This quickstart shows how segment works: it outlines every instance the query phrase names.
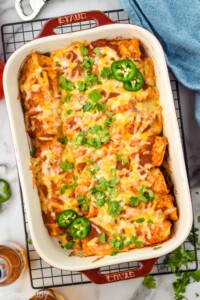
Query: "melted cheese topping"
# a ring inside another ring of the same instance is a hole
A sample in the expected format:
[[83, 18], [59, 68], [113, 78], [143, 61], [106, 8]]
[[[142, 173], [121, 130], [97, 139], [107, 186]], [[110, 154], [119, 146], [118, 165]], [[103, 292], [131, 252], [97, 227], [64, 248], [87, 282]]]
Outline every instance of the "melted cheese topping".
[[[92, 226], [89, 236], [82, 240], [74, 239], [74, 249], [79, 250], [83, 249], [86, 255], [103, 255], [139, 247], [161, 243], [170, 237], [172, 221], [177, 219], [177, 213], [172, 194], [172, 184], [169, 188], [164, 175], [160, 168], [166, 155], [167, 138], [162, 135], [162, 109], [159, 102], [159, 94], [156, 84], [153, 62], [151, 58], [141, 54], [141, 46], [138, 40], [133, 38], [132, 40], [109, 41], [101, 40], [90, 43], [84, 42], [74, 42], [64, 48], [51, 52], [49, 56], [37, 53], [29, 55], [21, 71], [19, 86], [25, 118], [26, 129], [32, 139], [36, 150], [31, 160], [34, 179], [39, 191], [44, 222], [52, 236], [56, 236], [63, 246], [71, 239], [67, 229], [60, 228], [56, 221], [57, 215], [64, 210], [69, 209], [75, 210], [79, 216], [86, 216], [90, 221]], [[125, 58], [132, 60], [143, 75], [145, 82], [144, 86], [139, 91], [131, 92], [125, 90], [122, 83], [107, 75], [103, 76], [106, 67], [109, 72], [112, 62]], [[132, 204], [131, 198], [139, 199], [141, 187], [149, 188], [153, 194], [153, 199]], [[95, 191], [104, 196], [101, 202]], [[99, 239], [100, 234], [106, 235], [103, 242]], [[78, 200], [82, 196], [84, 203]]]

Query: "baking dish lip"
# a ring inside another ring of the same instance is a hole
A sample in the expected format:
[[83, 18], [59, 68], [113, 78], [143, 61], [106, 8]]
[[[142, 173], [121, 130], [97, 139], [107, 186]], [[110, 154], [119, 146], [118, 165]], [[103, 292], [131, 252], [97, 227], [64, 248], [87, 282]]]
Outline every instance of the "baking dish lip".
[[[31, 47], [39, 45], [44, 44], [49, 41], [56, 41], [63, 40], [67, 37], [66, 41], [72, 37], [77, 37], [85, 35], [89, 36], [91, 32], [104, 31], [106, 36], [107, 29], [115, 27], [116, 28], [131, 28], [131, 30], [135, 29], [149, 38], [156, 48], [165, 63], [164, 53], [160, 44], [156, 38], [152, 34], [146, 30], [138, 26], [130, 24], [109, 24], [102, 27], [96, 27], [80, 32], [75, 32], [40, 38], [39, 40], [34, 40], [28, 43], [17, 50], [9, 59], [6, 65], [4, 73], [4, 86], [6, 102], [8, 110], [14, 143], [18, 166], [19, 170], [19, 174], [21, 179], [22, 190], [25, 195], [25, 203], [26, 209], [28, 213], [27, 215], [29, 223], [29, 226], [34, 245], [36, 250], [43, 259], [51, 265], [64, 270], [76, 271], [85, 270], [101, 267], [108, 265], [108, 263], [104, 264], [100, 261], [89, 265], [87, 262], [85, 266], [81, 266], [66, 267], [57, 263], [45, 255], [44, 251], [41, 250], [41, 247], [38, 243], [37, 237], [35, 235], [32, 220], [33, 217], [29, 205], [28, 201], [26, 201], [26, 197], [28, 197], [28, 192], [26, 184], [25, 175], [28, 170], [24, 170], [21, 162], [22, 158], [19, 152], [18, 138], [18, 134], [15, 128], [15, 120], [11, 117], [13, 117], [12, 106], [9, 89], [7, 83], [9, 77], [10, 67], [16, 60], [17, 56], [23, 52], [27, 50], [32, 51]], [[126, 257], [122, 257], [121, 253], [114, 257], [110, 257], [109, 265], [114, 264], [122, 263], [130, 261], [143, 260], [147, 259], [161, 256], [166, 254], [170, 252], [179, 246], [187, 237], [189, 233], [192, 226], [192, 209], [190, 201], [190, 196], [187, 178], [186, 177], [185, 167], [183, 167], [182, 174], [184, 178], [186, 184], [185, 189], [187, 193], [188, 200], [187, 223], [187, 228], [185, 223], [184, 226], [184, 233], [181, 237], [177, 237], [176, 244], [172, 244], [171, 246], [161, 248], [156, 251], [152, 252], [150, 256], [148, 253], [142, 255], [138, 255], [136, 259], [132, 258], [133, 251], [136, 253], [137, 250], [133, 250], [126, 252]], [[168, 77], [167, 69], [165, 64], [162, 71], [164, 75]], [[138, 250], [142, 254], [144, 248]], [[181, 142], [179, 140], [179, 146], [181, 146]], [[170, 88], [170, 95], [171, 93], [171, 86]], [[178, 132], [175, 133], [177, 136]], [[23, 58], [25, 59], [27, 55]], [[175, 122], [177, 123], [177, 118]], [[184, 163], [184, 159], [182, 162]], [[168, 86], [169, 89], [169, 83]]]

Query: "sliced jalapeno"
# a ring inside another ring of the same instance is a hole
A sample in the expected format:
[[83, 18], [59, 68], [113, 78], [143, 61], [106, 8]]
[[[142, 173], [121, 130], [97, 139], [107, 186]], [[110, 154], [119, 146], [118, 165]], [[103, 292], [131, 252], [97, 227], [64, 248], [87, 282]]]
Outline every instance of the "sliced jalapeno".
[[133, 79], [127, 82], [124, 82], [124, 89], [128, 91], [137, 91], [141, 89], [143, 87], [144, 83], [144, 78], [140, 71], [137, 70], [135, 75]]
[[126, 82], [131, 81], [134, 77], [137, 69], [135, 65], [131, 60], [127, 59], [122, 59], [124, 60], [119, 60], [114, 62], [111, 64], [111, 68], [113, 75], [115, 79], [121, 82]]
[[65, 210], [58, 214], [57, 218], [57, 222], [60, 227], [68, 227], [73, 221], [77, 216], [77, 213], [73, 210], [72, 210], [68, 209], [70, 210]]
[[91, 228], [90, 221], [85, 217], [77, 217], [71, 224], [69, 230], [70, 235], [75, 238], [82, 239], [88, 236], [88, 235], [90, 231], [90, 226]]
[[5, 201], [9, 200], [10, 196], [11, 196], [11, 192], [10, 187], [7, 181], [3, 179], [0, 179], [0, 203], [7, 202]]

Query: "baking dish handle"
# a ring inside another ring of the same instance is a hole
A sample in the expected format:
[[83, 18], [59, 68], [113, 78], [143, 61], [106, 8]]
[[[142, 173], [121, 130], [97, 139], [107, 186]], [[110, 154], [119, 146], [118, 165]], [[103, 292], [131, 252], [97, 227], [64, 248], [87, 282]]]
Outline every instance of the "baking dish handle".
[[125, 280], [133, 278], [142, 277], [149, 274], [153, 267], [157, 259], [158, 258], [152, 258], [154, 259], [145, 260], [140, 262], [140, 267], [117, 272], [113, 272], [105, 274], [101, 273], [99, 268], [90, 270], [82, 271], [81, 272], [90, 279], [93, 283], [100, 284], [111, 283], [113, 282]]
[[92, 20], [96, 22], [96, 26], [100, 26], [114, 23], [114, 22], [106, 16], [103, 12], [95, 10], [92, 11], [82, 12], [63, 16], [54, 18], [47, 21], [44, 25], [39, 34], [37, 37], [38, 38], [53, 35], [55, 35], [54, 29], [59, 26], [75, 23], [80, 22], [90, 21]]

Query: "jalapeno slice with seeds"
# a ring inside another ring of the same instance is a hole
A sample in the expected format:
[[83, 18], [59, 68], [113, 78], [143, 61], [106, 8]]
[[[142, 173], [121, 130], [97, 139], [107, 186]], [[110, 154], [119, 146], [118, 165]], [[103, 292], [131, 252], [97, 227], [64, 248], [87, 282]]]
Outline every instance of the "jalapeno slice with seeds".
[[140, 71], [137, 70], [135, 75], [133, 79], [127, 82], [124, 82], [124, 89], [128, 91], [137, 91], [141, 89], [143, 87], [144, 83], [144, 78]]
[[65, 210], [58, 214], [57, 218], [57, 222], [60, 227], [64, 227], [65, 228], [69, 226], [74, 220], [77, 216], [77, 214], [74, 210], [68, 209], [70, 210]]
[[90, 231], [90, 226], [91, 228], [90, 221], [85, 217], [77, 217], [71, 224], [69, 230], [70, 235], [75, 238], [79, 239], [83, 239], [83, 238], [87, 237]]
[[0, 203], [6, 202], [8, 199], [9, 201], [9, 199], [11, 195], [10, 187], [7, 181], [3, 179], [0, 179]]
[[134, 77], [136, 73], [137, 69], [135, 65], [131, 60], [127, 59], [122, 59], [124, 60], [119, 60], [114, 62], [111, 64], [111, 68], [113, 75], [115, 79], [121, 82], [126, 82], [131, 81]]

